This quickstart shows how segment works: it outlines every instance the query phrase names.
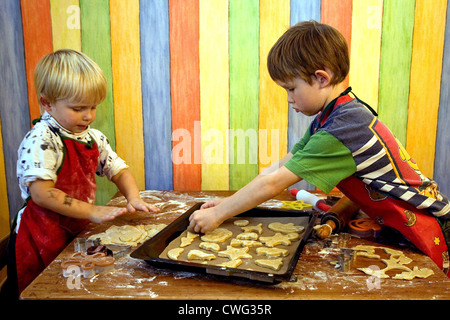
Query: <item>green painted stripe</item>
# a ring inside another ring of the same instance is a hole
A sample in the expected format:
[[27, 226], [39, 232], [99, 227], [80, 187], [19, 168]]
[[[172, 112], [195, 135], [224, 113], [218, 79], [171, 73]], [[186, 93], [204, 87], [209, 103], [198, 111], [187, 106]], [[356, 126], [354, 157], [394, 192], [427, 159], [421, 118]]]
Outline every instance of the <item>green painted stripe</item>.
[[414, 27], [415, 1], [407, 0], [384, 0], [381, 48], [379, 90], [379, 105], [378, 109], [379, 117], [391, 130], [403, 145], [406, 145], [406, 133], [408, 114], [408, 105], [411, 62], [413, 29]]
[[[258, 125], [259, 101], [259, 0], [230, 0], [229, 5], [229, 52], [230, 76], [230, 190], [237, 190], [246, 184], [258, 174]], [[247, 133], [249, 138], [244, 138]]]

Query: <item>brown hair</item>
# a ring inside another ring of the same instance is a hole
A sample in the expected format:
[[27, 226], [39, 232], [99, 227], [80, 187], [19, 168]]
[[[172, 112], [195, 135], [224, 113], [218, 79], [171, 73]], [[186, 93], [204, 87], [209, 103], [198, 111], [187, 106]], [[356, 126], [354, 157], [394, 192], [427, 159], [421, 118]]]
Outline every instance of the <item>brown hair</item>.
[[334, 73], [330, 82], [331, 86], [343, 82], [349, 71], [349, 59], [348, 46], [346, 41], [342, 34], [333, 27], [311, 20], [298, 23], [287, 30], [278, 40], [269, 52], [267, 61], [269, 74], [274, 81], [281, 81], [285, 82], [295, 78], [300, 77], [311, 85], [312, 81], [311, 76], [318, 70], [323, 70], [327, 68]]

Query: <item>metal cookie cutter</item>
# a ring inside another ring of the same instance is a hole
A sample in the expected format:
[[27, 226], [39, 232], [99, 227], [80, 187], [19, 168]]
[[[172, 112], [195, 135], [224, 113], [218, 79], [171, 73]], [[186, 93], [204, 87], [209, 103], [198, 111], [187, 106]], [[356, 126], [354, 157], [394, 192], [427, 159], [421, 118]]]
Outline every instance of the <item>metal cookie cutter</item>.
[[340, 248], [340, 251], [338, 255], [338, 263], [342, 272], [349, 272], [351, 269], [353, 265], [354, 258], [354, 254], [355, 250], [350, 248]]
[[95, 240], [89, 240], [85, 238], [76, 238], [74, 242], [74, 251], [77, 252], [86, 252], [89, 247], [95, 246], [99, 246], [101, 243], [101, 242], [100, 238], [96, 238]]
[[67, 271], [70, 266], [79, 266], [83, 274], [83, 278], [89, 278], [93, 276], [97, 273], [109, 272], [114, 269], [114, 265], [115, 259], [109, 256], [102, 252], [100, 253], [96, 253], [92, 255], [88, 255], [82, 252], [76, 252], [67, 260], [61, 263], [61, 266], [63, 270], [63, 277], [69, 277], [71, 273]]
[[282, 201], [282, 205], [281, 208], [284, 209], [288, 209], [301, 210], [308, 209], [313, 207], [313, 205], [305, 203], [305, 202], [301, 200], [296, 200], [298, 201]]

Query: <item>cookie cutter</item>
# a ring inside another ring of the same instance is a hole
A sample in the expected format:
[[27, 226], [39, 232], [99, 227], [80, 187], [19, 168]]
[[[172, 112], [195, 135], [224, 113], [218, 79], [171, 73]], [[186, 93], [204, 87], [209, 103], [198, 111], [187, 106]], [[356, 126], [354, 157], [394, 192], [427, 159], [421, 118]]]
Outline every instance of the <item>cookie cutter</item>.
[[355, 250], [351, 248], [340, 248], [340, 250], [338, 256], [338, 263], [342, 272], [349, 272], [352, 268], [355, 255]]
[[101, 243], [101, 239], [99, 238], [93, 239], [95, 240], [91, 240], [84, 238], [76, 238], [74, 242], [74, 252], [86, 252], [89, 247], [95, 246], [99, 246]]
[[282, 201], [282, 205], [281, 208], [284, 209], [303, 210], [308, 209], [313, 207], [313, 205], [306, 203], [302, 200], [298, 200], [296, 201]]
[[352, 234], [355, 234], [362, 237], [372, 237], [376, 238], [379, 234], [381, 230], [381, 225], [376, 222], [370, 218], [360, 218], [362, 219], [351, 220], [349, 223], [349, 228]]
[[63, 272], [63, 277], [68, 277], [73, 274], [71, 271], [72, 270], [71, 266], [77, 266], [81, 269], [84, 278], [90, 278], [97, 273], [102, 273], [111, 271], [114, 269], [114, 265], [115, 259], [109, 256], [102, 252], [96, 253], [92, 255], [89, 255], [83, 252], [76, 252], [67, 260], [62, 262], [61, 265]]

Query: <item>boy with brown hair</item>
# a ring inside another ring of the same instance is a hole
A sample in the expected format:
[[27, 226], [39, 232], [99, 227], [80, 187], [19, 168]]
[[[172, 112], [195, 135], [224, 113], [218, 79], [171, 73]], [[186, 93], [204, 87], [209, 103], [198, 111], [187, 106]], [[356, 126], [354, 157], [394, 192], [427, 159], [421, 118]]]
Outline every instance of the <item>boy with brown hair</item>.
[[359, 99], [350, 97], [351, 88], [345, 88], [343, 82], [349, 71], [348, 47], [344, 37], [333, 27], [313, 21], [299, 23], [287, 30], [274, 45], [268, 55], [268, 70], [273, 80], [287, 91], [288, 101], [296, 111], [309, 116], [318, 114], [304, 136], [283, 159], [264, 171], [244, 187], [228, 198], [214, 200], [206, 203], [190, 216], [190, 227], [198, 233], [214, 229], [227, 219], [250, 209], [275, 196], [288, 187], [303, 179], [327, 193], [336, 187], [368, 215], [380, 224], [394, 228], [400, 232], [419, 249], [432, 258], [435, 263], [446, 272], [449, 264], [448, 241], [450, 234], [450, 207], [448, 199], [440, 193], [435, 182], [425, 177], [400, 143], [379, 119], [371, 108]]

